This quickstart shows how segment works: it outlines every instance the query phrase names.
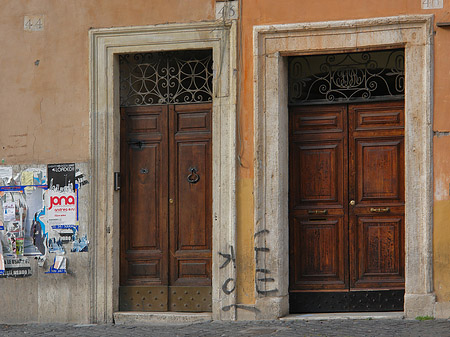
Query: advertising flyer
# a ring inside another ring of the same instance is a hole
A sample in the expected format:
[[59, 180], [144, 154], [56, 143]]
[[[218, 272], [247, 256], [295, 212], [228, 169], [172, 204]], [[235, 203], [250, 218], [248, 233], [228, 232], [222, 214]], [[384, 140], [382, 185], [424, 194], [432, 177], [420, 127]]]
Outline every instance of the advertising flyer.
[[70, 163], [68, 164], [51, 164], [47, 165], [47, 173], [48, 189], [53, 191], [66, 192], [75, 192], [75, 163]]
[[77, 221], [77, 198], [76, 193], [72, 192], [61, 192], [48, 189], [46, 196], [47, 218], [48, 223], [52, 228], [56, 225], [74, 225]]

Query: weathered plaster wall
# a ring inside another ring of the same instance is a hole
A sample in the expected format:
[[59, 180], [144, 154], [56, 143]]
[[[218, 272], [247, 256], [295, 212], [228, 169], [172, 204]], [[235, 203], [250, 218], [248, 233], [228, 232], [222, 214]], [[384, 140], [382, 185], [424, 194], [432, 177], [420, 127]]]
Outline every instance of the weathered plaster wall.
[[[48, 253], [43, 267], [38, 265], [38, 260], [31, 256], [25, 257], [31, 262], [31, 276], [21, 278], [9, 277], [0, 279], [0, 296], [1, 300], [0, 313], [0, 323], [60, 322], [89, 323], [92, 315], [91, 298], [92, 283], [91, 260], [95, 250], [89, 244], [87, 252], [71, 252], [72, 243], [64, 244], [65, 252], [64, 256], [67, 261], [67, 273], [59, 274], [47, 274], [53, 263], [56, 253]], [[91, 202], [89, 184], [79, 187], [78, 193], [79, 223], [78, 238], [87, 234], [88, 240], [92, 237], [92, 229], [89, 225], [89, 211]], [[76, 163], [76, 168], [82, 172], [87, 181], [90, 181], [90, 171], [88, 163]], [[36, 168], [38, 165], [13, 165], [14, 175], [28, 168]]]
[[[0, 43], [2, 47], [0, 62], [0, 85], [3, 89], [0, 93], [2, 103], [0, 129], [0, 159], [6, 164], [66, 162], [86, 162], [90, 160], [89, 149], [89, 73], [88, 28], [146, 25], [170, 22], [184, 22], [214, 20], [214, 0], [138, 0], [125, 2], [117, 0], [73, 0], [69, 1], [45, 0], [40, 1], [18, 0], [0, 0], [3, 16], [0, 22]], [[366, 0], [362, 5], [360, 0], [299, 2], [294, 0], [285, 0], [276, 4], [269, 0], [244, 1], [242, 3], [241, 46], [242, 60], [239, 122], [241, 139], [238, 150], [241, 156], [241, 164], [238, 169], [237, 201], [238, 213], [237, 233], [238, 237], [237, 265], [238, 275], [238, 302], [247, 304], [254, 303], [254, 278], [253, 169], [253, 61], [252, 57], [253, 25], [353, 19], [411, 14], [435, 14], [435, 22], [450, 21], [450, 3], [444, 2], [444, 9], [432, 10], [421, 10], [420, 0], [407, 0], [395, 1], [388, 0], [372, 1]], [[450, 171], [448, 160], [450, 146], [448, 136], [434, 137], [434, 164], [435, 186], [434, 221], [434, 285], [438, 301], [450, 301], [450, 280], [447, 263], [450, 255], [450, 233], [447, 228], [450, 212], [448, 190]], [[436, 28], [435, 43], [434, 109], [434, 131], [450, 132], [450, 113], [447, 108], [450, 97], [450, 63], [446, 56], [450, 51], [450, 29]], [[39, 32], [24, 32], [23, 27], [23, 16], [43, 14], [45, 19], [45, 29]], [[35, 317], [37, 307], [29, 304], [30, 317]]]
[[238, 277], [237, 298], [238, 303], [247, 304], [254, 304], [255, 267], [254, 260], [253, 239], [249, 240], [248, 238], [253, 238], [254, 233], [252, 224], [253, 220], [252, 214], [253, 206], [253, 199], [247, 197], [246, 193], [253, 188], [253, 180], [248, 178], [240, 178], [237, 185], [237, 202], [238, 206], [237, 217], [237, 228], [236, 232], [237, 246], [237, 252], [236, 261], [238, 270], [237, 279]]
[[[89, 66], [89, 28], [96, 27], [130, 26], [156, 24], [171, 22], [185, 22], [211, 20], [214, 13], [213, 0], [180, 1], [176, 0], [137, 1], [127, 2], [113, 0], [87, 1], [57, 1], [53, 0], [33, 1], [0, 0], [0, 7], [4, 16], [0, 23], [0, 72], [1, 98], [2, 102], [0, 128], [0, 164], [13, 166], [15, 171], [23, 167], [32, 167], [39, 164], [74, 162], [85, 172], [90, 172]], [[52, 262], [52, 253], [43, 268], [37, 266], [37, 261], [31, 258], [32, 276], [23, 279], [9, 278], [0, 280], [0, 296], [2, 303], [0, 310], [0, 323], [48, 322], [67, 322], [88, 323], [96, 317], [92, 306], [93, 274], [97, 270], [93, 264], [95, 248], [91, 246], [88, 253], [67, 253], [67, 274], [45, 274]], [[92, 207], [89, 184], [80, 191], [80, 226], [93, 241], [94, 229], [90, 218]], [[44, 27], [43, 31], [24, 31], [24, 15], [44, 15]]]
[[[447, 56], [450, 52], [450, 46], [448, 42], [450, 38], [450, 30], [437, 28], [435, 39], [435, 81], [434, 104], [434, 124], [433, 128], [435, 132], [434, 139], [434, 236], [434, 242], [433, 246], [434, 260], [434, 281], [435, 291], [437, 299], [436, 312], [437, 317], [450, 318], [450, 244], [450, 152], [450, 112], [449, 108], [450, 98], [450, 63]], [[449, 17], [448, 10], [443, 14], [437, 15], [438, 20], [447, 21]]]
[[[1, 158], [5, 164], [89, 161], [89, 50], [88, 30], [92, 27], [132, 26], [176, 22], [211, 20], [213, 16], [213, 0], [194, 0], [186, 1], [172, 0], [134, 1], [100, 0], [61, 1], [51, 0], [34, 1], [22, 0], [0, 0], [0, 6], [3, 16], [0, 22], [0, 44], [2, 48], [0, 60], [0, 85], [3, 89], [0, 93], [2, 103], [0, 129]], [[44, 30], [32, 32], [24, 30], [24, 15], [44, 15]]]
[[[435, 198], [434, 205], [434, 266], [435, 290], [438, 302], [450, 302], [450, 247], [449, 243], [450, 239], [450, 172], [450, 135], [444, 136], [434, 136], [434, 149], [435, 157], [434, 161], [435, 189], [434, 194]], [[450, 317], [449, 313], [446, 317]]]
[[[364, 1], [363, 5], [358, 0], [350, 0], [338, 2], [332, 1], [301, 2], [295, 1], [285, 1], [274, 6], [273, 2], [268, 0], [244, 1], [242, 5], [242, 44], [243, 64], [240, 114], [239, 118], [241, 127], [245, 131], [242, 138], [241, 153], [241, 158], [244, 165], [239, 168], [239, 174], [241, 178], [253, 178], [253, 160], [254, 156], [253, 139], [253, 96], [249, 94], [253, 91], [252, 29], [254, 25], [260, 25], [322, 21], [329, 21], [391, 16], [411, 14], [435, 14], [435, 22], [445, 22], [450, 21], [450, 3], [444, 2], [444, 9], [426, 10], [421, 10], [421, 1], [417, 0], [389, 1]], [[437, 195], [446, 195], [448, 201], [450, 172], [448, 160], [450, 149], [449, 143], [442, 138], [438, 139], [434, 137], [435, 144], [434, 149], [435, 200], [434, 210], [434, 286], [438, 301], [448, 301], [450, 297], [450, 277], [447, 260], [450, 255], [450, 234], [446, 220], [450, 218], [450, 209], [446, 201], [441, 201]], [[434, 101], [434, 130], [450, 132], [450, 113], [448, 109], [448, 103], [450, 99], [450, 63], [446, 56], [450, 51], [450, 28], [435, 28]], [[253, 194], [253, 189], [249, 186], [240, 190], [241, 198], [251, 198]], [[251, 242], [251, 231], [246, 231], [240, 241]]]

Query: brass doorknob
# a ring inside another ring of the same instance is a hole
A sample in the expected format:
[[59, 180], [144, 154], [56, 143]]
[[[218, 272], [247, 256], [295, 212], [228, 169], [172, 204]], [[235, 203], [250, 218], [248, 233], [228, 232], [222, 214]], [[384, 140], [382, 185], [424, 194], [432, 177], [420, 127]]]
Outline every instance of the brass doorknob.
[[175, 203], [174, 202], [174, 201], [171, 197], [169, 200], [170, 205], [171, 204]]
[[351, 200], [349, 204], [352, 206], [354, 206], [356, 204], [355, 200]]

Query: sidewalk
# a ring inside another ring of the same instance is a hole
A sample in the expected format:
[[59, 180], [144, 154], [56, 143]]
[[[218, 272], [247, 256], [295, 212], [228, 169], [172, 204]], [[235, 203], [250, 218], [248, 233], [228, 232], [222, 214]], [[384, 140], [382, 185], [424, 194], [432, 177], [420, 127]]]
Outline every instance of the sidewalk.
[[400, 319], [372, 319], [367, 319], [293, 320], [256, 321], [248, 322], [211, 322], [171, 325], [165, 324], [137, 325], [90, 325], [46, 324], [0, 325], [0, 336], [106, 336], [147, 336], [164, 337], [191, 336], [200, 337], [219, 336], [224, 337], [231, 336], [248, 337], [255, 336], [259, 337], [270, 336], [284, 337], [297, 336], [390, 336], [420, 336], [427, 337], [450, 336], [450, 320], [427, 320], [423, 321]]

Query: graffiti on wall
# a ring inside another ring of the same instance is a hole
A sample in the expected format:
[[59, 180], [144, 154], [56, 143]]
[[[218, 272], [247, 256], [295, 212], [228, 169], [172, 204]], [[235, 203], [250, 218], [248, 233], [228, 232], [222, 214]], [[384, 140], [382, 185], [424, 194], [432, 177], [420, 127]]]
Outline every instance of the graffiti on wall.
[[[21, 171], [14, 175], [12, 167], [0, 166], [0, 205], [2, 212], [0, 219], [0, 277], [22, 277], [31, 275], [31, 268], [29, 257], [39, 258], [38, 266], [43, 266], [46, 258], [51, 254], [55, 254], [54, 261], [47, 273], [66, 273], [67, 258], [63, 256], [68, 248], [74, 252], [87, 252], [89, 243], [86, 236], [79, 237], [78, 189], [88, 183], [81, 172], [76, 172], [75, 164], [52, 164], [44, 168], [30, 168]], [[79, 179], [75, 178], [77, 173]]]
[[[264, 237], [270, 233], [266, 228], [255, 233], [255, 239], [260, 243], [255, 245], [255, 285], [256, 291], [259, 295], [266, 296], [276, 293], [279, 290], [276, 288], [271, 288], [269, 284], [275, 282], [275, 279], [271, 275], [271, 270], [265, 267], [265, 260], [270, 253], [270, 249], [266, 247]], [[256, 239], [263, 238], [260, 240]]]
[[[231, 244], [230, 251], [226, 253], [220, 252], [219, 251], [219, 255], [224, 259], [221, 266], [220, 265], [219, 269], [229, 268], [233, 267], [232, 268], [236, 269], [236, 258], [234, 248]], [[233, 294], [236, 290], [236, 280], [233, 278], [227, 278], [223, 283], [221, 289], [223, 293], [227, 296]], [[226, 312], [231, 310], [233, 308], [246, 310], [254, 312], [259, 312], [259, 310], [253, 306], [249, 306], [241, 304], [234, 304], [230, 305], [222, 306], [222, 310]]]

